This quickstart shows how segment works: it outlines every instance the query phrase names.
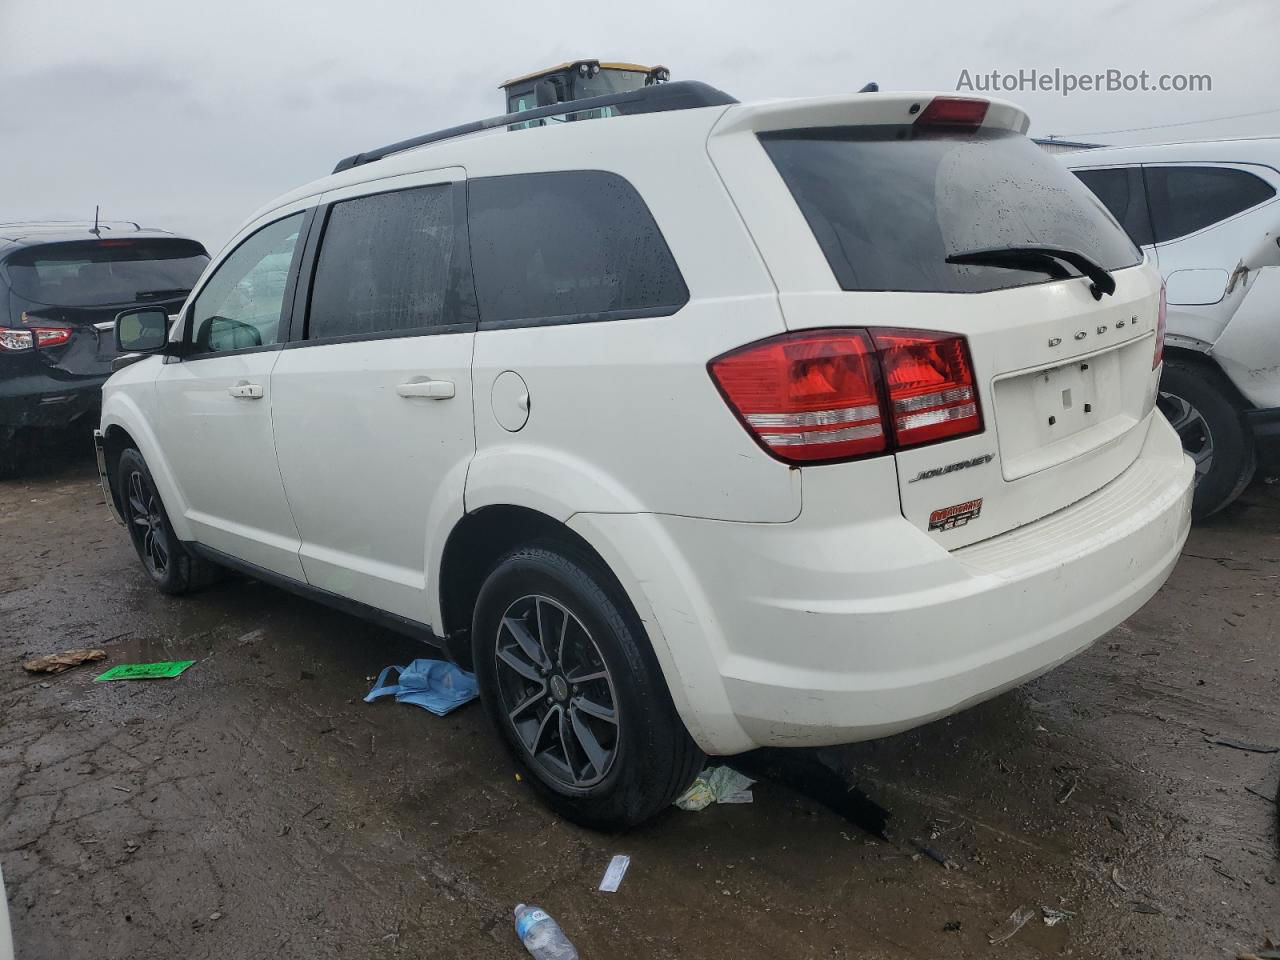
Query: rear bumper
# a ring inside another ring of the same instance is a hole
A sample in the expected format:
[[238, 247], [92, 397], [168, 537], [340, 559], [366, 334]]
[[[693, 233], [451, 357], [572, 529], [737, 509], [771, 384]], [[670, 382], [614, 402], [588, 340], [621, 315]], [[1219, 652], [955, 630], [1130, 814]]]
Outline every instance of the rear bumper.
[[0, 427], [40, 428], [61, 427], [94, 414], [100, 408], [102, 387], [110, 373], [62, 380], [41, 372], [13, 371], [0, 365]]
[[710, 753], [732, 753], [758, 746], [820, 746], [886, 736], [944, 716], [1033, 678], [1080, 652], [1141, 607], [1162, 585], [1176, 562], [1189, 528], [1193, 469], [1165, 418], [1154, 416], [1140, 455], [1123, 474], [1085, 499], [1016, 530], [949, 553], [903, 518], [876, 508], [850, 521], [858, 496], [806, 472], [803, 515], [792, 524], [739, 524], [674, 517], [657, 518], [672, 554], [636, 573], [666, 649], [660, 654], [675, 701], [696, 741]]
[[1253, 435], [1259, 466], [1265, 470], [1280, 470], [1280, 408], [1269, 408], [1245, 412], [1245, 419]]

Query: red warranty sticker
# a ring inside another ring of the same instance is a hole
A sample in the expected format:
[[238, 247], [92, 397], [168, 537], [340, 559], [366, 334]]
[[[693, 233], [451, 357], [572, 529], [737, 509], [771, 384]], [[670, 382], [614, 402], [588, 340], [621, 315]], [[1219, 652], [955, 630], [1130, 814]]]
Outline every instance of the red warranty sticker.
[[950, 530], [964, 525], [980, 515], [983, 500], [981, 498], [939, 509], [932, 512], [929, 519], [929, 531], [942, 530]]

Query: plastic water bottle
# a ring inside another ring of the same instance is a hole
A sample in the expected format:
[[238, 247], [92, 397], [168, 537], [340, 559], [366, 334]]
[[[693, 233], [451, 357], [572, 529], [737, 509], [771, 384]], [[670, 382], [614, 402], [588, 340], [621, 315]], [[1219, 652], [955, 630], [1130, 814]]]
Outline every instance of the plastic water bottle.
[[514, 911], [516, 931], [528, 951], [535, 960], [578, 960], [578, 954], [575, 948], [552, 917], [542, 909], [532, 905], [518, 904]]

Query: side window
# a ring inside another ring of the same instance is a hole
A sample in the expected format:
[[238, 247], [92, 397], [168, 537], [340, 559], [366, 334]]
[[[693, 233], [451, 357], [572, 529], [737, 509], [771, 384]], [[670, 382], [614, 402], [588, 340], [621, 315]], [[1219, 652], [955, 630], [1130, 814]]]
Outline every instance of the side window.
[[600, 320], [672, 314], [688, 301], [688, 291], [671, 253], [647, 206], [631, 184], [618, 175], [600, 171], [574, 171], [485, 178], [469, 181], [469, 231], [481, 322]]
[[1093, 192], [1127, 232], [1134, 243], [1141, 246], [1153, 243], [1149, 214], [1139, 168], [1135, 167], [1074, 171], [1077, 177]]
[[[536, 109], [538, 105], [536, 93], [534, 88], [531, 84], [522, 89], [511, 91], [508, 95], [508, 113], [515, 113]], [[544, 125], [548, 122], [544, 119], [532, 120], [510, 125], [509, 130], [515, 130]]]
[[304, 214], [298, 213], [263, 228], [251, 236], [221, 263], [195, 300], [192, 308], [191, 349], [193, 353], [213, 353], [274, 344], [279, 341], [279, 329], [286, 290]]
[[1217, 167], [1178, 166], [1174, 167], [1146, 166], [1145, 171], [1155, 242], [1160, 243], [1176, 239], [1228, 218], [1274, 197], [1277, 192], [1261, 178], [1241, 170]]
[[442, 184], [356, 198], [334, 204], [329, 213], [316, 264], [306, 336], [308, 340], [405, 332], [473, 321], [465, 238], [458, 238], [455, 185]]

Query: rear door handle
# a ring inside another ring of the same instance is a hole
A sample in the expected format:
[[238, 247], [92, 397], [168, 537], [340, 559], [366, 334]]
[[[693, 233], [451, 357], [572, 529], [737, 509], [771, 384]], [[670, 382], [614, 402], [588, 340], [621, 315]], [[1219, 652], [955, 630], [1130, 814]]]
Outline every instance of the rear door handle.
[[233, 397], [247, 399], [260, 399], [265, 395], [261, 385], [249, 383], [245, 380], [240, 382], [228, 388], [228, 393]]
[[428, 378], [421, 378], [399, 384], [395, 390], [400, 397], [409, 398], [449, 399], [455, 396], [456, 390], [454, 382], [446, 380], [440, 380]]

